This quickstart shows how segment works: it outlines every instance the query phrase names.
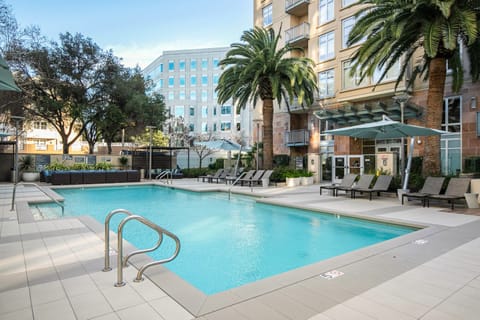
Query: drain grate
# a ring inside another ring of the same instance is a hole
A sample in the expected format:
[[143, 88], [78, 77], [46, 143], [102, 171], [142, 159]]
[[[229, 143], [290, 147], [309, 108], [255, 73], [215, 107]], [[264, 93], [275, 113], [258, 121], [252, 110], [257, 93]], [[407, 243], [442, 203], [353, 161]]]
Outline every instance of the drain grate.
[[330, 280], [338, 277], [344, 275], [344, 273], [340, 271], [336, 270], [331, 270], [331, 271], [320, 274], [320, 278], [321, 277], [325, 279]]

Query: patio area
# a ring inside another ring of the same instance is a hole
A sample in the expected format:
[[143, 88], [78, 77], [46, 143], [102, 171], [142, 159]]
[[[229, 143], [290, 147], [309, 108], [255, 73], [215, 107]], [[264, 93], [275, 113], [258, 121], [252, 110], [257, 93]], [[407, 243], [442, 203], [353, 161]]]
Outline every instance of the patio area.
[[[125, 269], [126, 286], [120, 288], [114, 287], [116, 271], [102, 272], [104, 247], [103, 226], [89, 217], [34, 221], [22, 212], [10, 211], [12, 190], [12, 184], [2, 184], [0, 191], [0, 319], [103, 319], [154, 319], [173, 320], [202, 319], [207, 320], [234, 319], [277, 319], [281, 320], [366, 319], [477, 319], [480, 312], [480, 228], [479, 209], [457, 209], [452, 213], [447, 206], [424, 208], [417, 203], [402, 206], [396, 197], [364, 198], [352, 199], [342, 196], [319, 195], [319, 185], [290, 188], [282, 187], [232, 187], [231, 192], [258, 195], [262, 202], [378, 220], [425, 226], [421, 231], [321, 262], [256, 283], [210, 297], [202, 297], [178, 284], [172, 274], [166, 275], [153, 271], [146, 274], [149, 279], [139, 283], [132, 282], [137, 270], [133, 266]], [[173, 187], [198, 191], [228, 191], [229, 185], [197, 182], [195, 178], [173, 180]], [[24, 210], [26, 201], [49, 199], [35, 187], [21, 186], [17, 188], [17, 208]]]

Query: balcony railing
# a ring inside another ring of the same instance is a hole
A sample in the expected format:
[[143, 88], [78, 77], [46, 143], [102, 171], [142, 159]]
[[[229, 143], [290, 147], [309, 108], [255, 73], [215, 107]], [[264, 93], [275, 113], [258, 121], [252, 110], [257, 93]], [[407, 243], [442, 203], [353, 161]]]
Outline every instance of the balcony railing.
[[309, 144], [310, 137], [310, 133], [309, 131], [305, 129], [300, 129], [302, 130], [297, 130], [287, 131], [285, 135], [285, 142], [286, 146], [290, 147], [301, 146], [308, 146]]
[[304, 22], [301, 24], [296, 26], [285, 31], [285, 40], [287, 44], [299, 46], [306, 46], [308, 43], [309, 38], [310, 24], [306, 22]]
[[302, 16], [304, 16], [308, 14], [308, 6], [310, 2], [310, 0], [286, 0], [285, 3], [285, 11], [286, 13], [301, 17]]

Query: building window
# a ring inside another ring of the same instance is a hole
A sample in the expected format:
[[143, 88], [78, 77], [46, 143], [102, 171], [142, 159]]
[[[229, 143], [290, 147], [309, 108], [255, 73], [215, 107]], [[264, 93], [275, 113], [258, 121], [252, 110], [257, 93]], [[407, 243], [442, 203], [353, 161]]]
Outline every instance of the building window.
[[216, 116], [217, 114], [217, 108], [215, 105], [213, 108], [213, 116]]
[[202, 122], [202, 133], [204, 133], [208, 132], [208, 124], [206, 122]]
[[181, 71], [185, 71], [185, 62], [186, 61], [182, 60], [180, 61], [179, 62], [179, 70]]
[[239, 131], [241, 130], [241, 127], [240, 123], [236, 123], [236, 130]]
[[231, 122], [229, 121], [223, 121], [222, 123], [221, 121], [221, 126], [220, 130], [223, 131], [231, 131]]
[[220, 75], [216, 74], [214, 75], [213, 76], [213, 85], [216, 85], [214, 86], [218, 85], [219, 77], [219, 76]]
[[195, 71], [197, 67], [197, 64], [196, 59], [192, 59], [190, 65], [190, 69], [191, 71]]
[[34, 129], [46, 130], [47, 128], [47, 122], [41, 121], [35, 121], [34, 124]]
[[320, 25], [328, 22], [333, 20], [334, 18], [334, 0], [320, 0], [319, 7], [319, 23]]
[[217, 123], [213, 123], [213, 131], [216, 132], [217, 130]]
[[344, 8], [353, 4], [354, 3], [358, 1], [359, 0], [342, 0], [342, 7]]
[[202, 113], [202, 118], [207, 118], [208, 116], [208, 106], [202, 106], [202, 110], [201, 113], [202, 111], [201, 115]]
[[179, 92], [179, 99], [181, 100], [185, 100], [185, 90], [184, 92], [183, 90]]
[[191, 86], [196, 86], [197, 82], [197, 80], [196, 75], [191, 75], [190, 82]]
[[[396, 80], [398, 77], [400, 73], [400, 61], [397, 61], [387, 72], [381, 82], [392, 81]], [[373, 75], [373, 82], [377, 84], [380, 78], [380, 77], [383, 73], [385, 68], [385, 65], [384, 67], [380, 69], [376, 68]]]
[[180, 87], [184, 87], [185, 85], [185, 76], [180, 76], [179, 79], [179, 83]]
[[219, 67], [219, 59], [217, 58], [213, 58], [212, 64], [214, 69], [218, 69]]
[[358, 81], [361, 79], [360, 78], [357, 74], [352, 75], [350, 74], [351, 70], [350, 61], [344, 61], [342, 64], [342, 89], [351, 89], [366, 85], [368, 84], [366, 76], [365, 78], [364, 78], [362, 82]]
[[174, 100], [174, 92], [173, 91], [169, 91], [168, 94], [168, 100]]
[[174, 76], [169, 76], [168, 81], [168, 85], [169, 87], [173, 87], [174, 85]]
[[265, 27], [270, 25], [274, 22], [273, 21], [272, 4], [269, 4], [262, 9], [263, 19], [263, 26]]
[[163, 63], [161, 63], [158, 68], [160, 73], [163, 73], [164, 67], [163, 68]]
[[174, 71], [175, 66], [174, 65], [174, 61], [169, 61], [168, 64], [169, 71]]
[[201, 66], [202, 66], [202, 70], [207, 70], [208, 68], [208, 59], [202, 59]]
[[444, 99], [444, 108], [442, 116], [442, 130], [450, 132], [461, 132], [461, 97], [450, 97]]
[[207, 101], [208, 99], [208, 94], [207, 90], [202, 90], [201, 96], [201, 100], [203, 101]]
[[208, 85], [208, 76], [206, 75], [202, 75], [201, 80], [202, 86], [204, 86]]
[[215, 103], [218, 99], [218, 93], [214, 90], [212, 93], [212, 98], [214, 102], [215, 100]]
[[196, 100], [196, 91], [194, 90], [190, 92], [190, 100]]
[[157, 84], [157, 88], [163, 88], [164, 86], [164, 79], [159, 79], [158, 83]]
[[193, 123], [190, 123], [189, 126], [189, 132], [194, 132], [195, 127]]
[[[349, 35], [349, 34], [353, 28], [357, 20], [361, 18], [361, 17], [364, 13], [362, 15], [355, 17], [357, 16], [352, 16], [343, 20], [342, 21], [342, 47], [343, 49], [348, 48], [347, 43]], [[354, 44], [354, 45], [364, 41], [363, 37], [361, 40]]]
[[319, 60], [322, 61], [334, 58], [335, 57], [334, 38], [334, 31], [332, 31], [327, 33], [319, 36]]
[[318, 78], [319, 99], [320, 98], [324, 98], [333, 97], [335, 93], [334, 92], [334, 69], [330, 69], [319, 73]]
[[221, 115], [231, 115], [231, 109], [232, 107], [228, 105], [223, 105], [225, 106], [221, 106]]
[[175, 117], [182, 117], [182, 119], [185, 115], [184, 110], [184, 106], [175, 106]]
[[194, 116], [195, 114], [195, 107], [193, 106], [192, 105], [189, 109], [189, 114], [190, 116]]

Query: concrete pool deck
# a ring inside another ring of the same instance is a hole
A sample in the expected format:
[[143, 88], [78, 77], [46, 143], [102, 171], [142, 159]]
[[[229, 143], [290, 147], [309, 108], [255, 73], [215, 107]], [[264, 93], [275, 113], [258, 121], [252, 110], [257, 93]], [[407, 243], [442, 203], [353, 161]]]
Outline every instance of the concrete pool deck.
[[[125, 268], [126, 287], [114, 288], [116, 272], [102, 272], [104, 243], [99, 224], [87, 217], [34, 221], [18, 216], [16, 211], [10, 211], [12, 184], [2, 184], [0, 188], [0, 319], [151, 319], [178, 320], [195, 318], [207, 320], [228, 319], [299, 319], [477, 319], [480, 312], [480, 227], [479, 210], [462, 210], [461, 206], [454, 212], [449, 211], [445, 203], [440, 207], [422, 208], [418, 203], [402, 206], [396, 198], [382, 197], [369, 201], [363, 198], [353, 199], [342, 196], [335, 198], [327, 194], [319, 196], [319, 185], [291, 188], [232, 187], [232, 191], [264, 197], [261, 201], [288, 206], [421, 226], [426, 228], [411, 234], [257, 282], [210, 297], [205, 297], [185, 286], [170, 273], [153, 271], [146, 276], [159, 283], [163, 290], [148, 279], [140, 283], [134, 283], [135, 268]], [[229, 190], [225, 185], [204, 183], [191, 179], [173, 180], [173, 187], [199, 191]], [[35, 188], [20, 185], [17, 189], [17, 207], [20, 211], [27, 201], [48, 201], [47, 197]]]

